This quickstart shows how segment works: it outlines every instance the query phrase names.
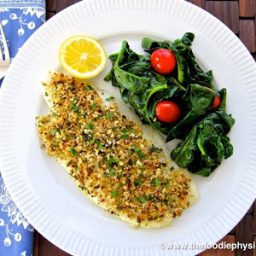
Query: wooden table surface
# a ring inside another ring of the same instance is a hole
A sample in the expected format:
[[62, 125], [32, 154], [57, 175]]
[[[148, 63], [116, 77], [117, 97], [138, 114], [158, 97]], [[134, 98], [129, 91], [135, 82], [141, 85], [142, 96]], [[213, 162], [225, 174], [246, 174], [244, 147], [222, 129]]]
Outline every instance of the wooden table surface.
[[[195, 0], [187, 0], [190, 2], [201, 7], [214, 15], [226, 24], [242, 41], [255, 58], [256, 60], [256, 42], [255, 29], [256, 25], [255, 12], [256, 0], [237, 0], [229, 1]], [[237, 241], [245, 243], [256, 242], [256, 202], [255, 202], [245, 216], [229, 234], [223, 238], [224, 241], [229, 242], [235, 242]], [[69, 255], [53, 245], [37, 232], [35, 232], [34, 239], [34, 256], [65, 256]], [[49, 19], [57, 13], [67, 7], [79, 1], [80, 0], [47, 0], [47, 19]], [[201, 253], [200, 256], [256, 256], [256, 250], [248, 250], [243, 252], [242, 250], [231, 251], [225, 250], [214, 250], [213, 249]]]

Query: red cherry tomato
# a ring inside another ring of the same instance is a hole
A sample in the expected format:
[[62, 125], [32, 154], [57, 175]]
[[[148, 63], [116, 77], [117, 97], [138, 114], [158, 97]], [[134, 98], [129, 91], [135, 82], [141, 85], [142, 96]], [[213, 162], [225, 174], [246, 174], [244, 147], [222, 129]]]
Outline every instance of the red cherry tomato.
[[159, 48], [152, 53], [151, 58], [151, 64], [154, 70], [159, 73], [164, 75], [170, 73], [175, 69], [176, 65], [176, 60], [175, 56], [173, 52], [167, 49], [161, 48]]
[[213, 106], [212, 107], [213, 109], [217, 109], [219, 107], [220, 103], [220, 96], [216, 96], [213, 102]]
[[166, 100], [164, 101], [158, 102], [156, 106], [155, 113], [156, 117], [159, 121], [167, 123], [173, 123], [179, 120], [181, 115], [181, 110], [179, 106], [175, 103], [171, 101]]

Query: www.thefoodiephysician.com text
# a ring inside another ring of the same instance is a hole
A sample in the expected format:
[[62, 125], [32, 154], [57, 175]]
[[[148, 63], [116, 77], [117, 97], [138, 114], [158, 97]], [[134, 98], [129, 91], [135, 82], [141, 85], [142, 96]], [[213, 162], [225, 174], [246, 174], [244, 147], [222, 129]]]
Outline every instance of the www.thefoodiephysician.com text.
[[234, 242], [236, 243], [230, 243], [223, 241], [216, 244], [211, 244], [207, 243], [201, 244], [192, 243], [190, 244], [182, 244], [166, 242], [161, 244], [161, 249], [164, 250], [199, 250], [214, 249], [218, 249], [235, 250], [239, 249], [244, 251], [249, 250], [255, 250], [256, 248], [256, 242], [248, 243]]

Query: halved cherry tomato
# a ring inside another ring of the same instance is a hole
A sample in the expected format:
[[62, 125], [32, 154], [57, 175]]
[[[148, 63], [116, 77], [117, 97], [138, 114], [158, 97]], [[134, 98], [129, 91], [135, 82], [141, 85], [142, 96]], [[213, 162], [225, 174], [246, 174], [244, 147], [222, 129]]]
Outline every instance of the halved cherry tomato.
[[165, 100], [160, 102], [156, 104], [155, 114], [157, 119], [162, 122], [169, 123], [173, 123], [179, 120], [181, 115], [181, 110], [179, 106], [175, 103], [171, 101]]
[[161, 48], [159, 48], [152, 53], [151, 58], [151, 64], [154, 70], [163, 75], [170, 73], [175, 69], [177, 61], [173, 52], [167, 49]]
[[212, 107], [213, 109], [217, 109], [219, 107], [220, 103], [221, 99], [220, 101], [220, 96], [216, 96], [213, 102], [213, 106]]

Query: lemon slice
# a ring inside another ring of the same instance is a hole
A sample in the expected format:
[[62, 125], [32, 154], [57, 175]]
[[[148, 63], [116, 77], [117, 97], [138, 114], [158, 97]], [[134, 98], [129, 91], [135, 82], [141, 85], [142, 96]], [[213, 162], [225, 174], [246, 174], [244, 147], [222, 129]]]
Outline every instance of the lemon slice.
[[68, 72], [75, 77], [84, 79], [91, 78], [96, 76], [103, 70], [106, 65], [106, 55], [104, 50], [100, 43], [96, 40], [90, 37], [83, 35], [76, 35], [66, 39], [61, 45], [59, 51], [59, 60], [62, 67]]

